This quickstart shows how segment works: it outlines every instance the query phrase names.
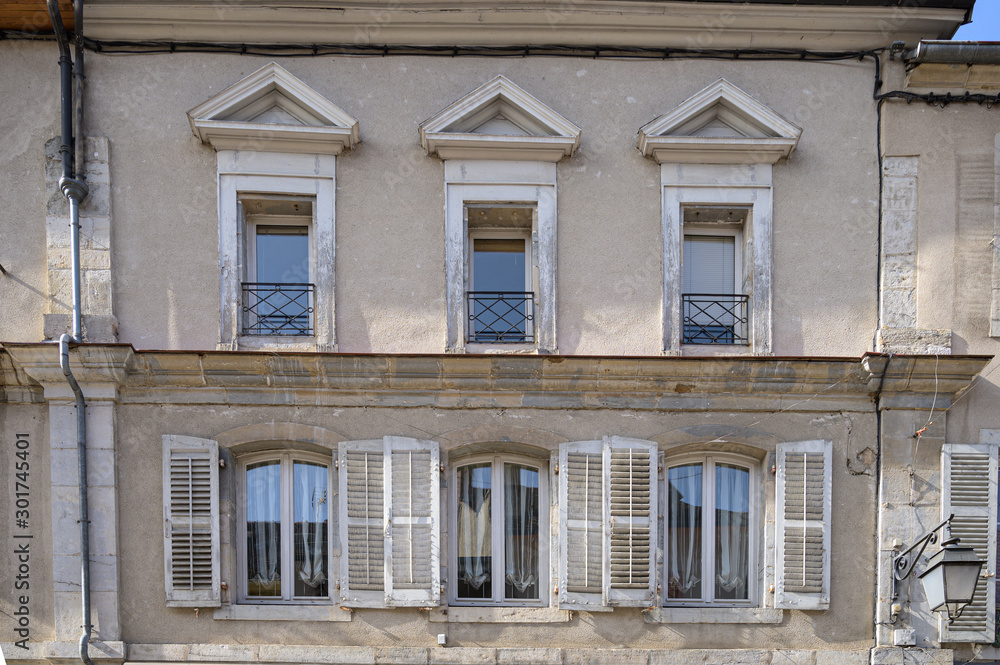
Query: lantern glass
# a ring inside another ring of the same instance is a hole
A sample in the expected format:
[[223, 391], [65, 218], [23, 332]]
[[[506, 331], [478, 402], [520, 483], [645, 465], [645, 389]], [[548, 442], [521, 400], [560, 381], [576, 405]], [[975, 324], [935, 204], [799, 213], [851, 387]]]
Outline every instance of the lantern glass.
[[941, 611], [942, 605], [950, 620], [954, 619], [966, 605], [972, 601], [979, 578], [982, 565], [982, 561], [978, 559], [973, 548], [947, 544], [930, 559], [925, 572], [920, 575], [930, 608], [934, 611]]

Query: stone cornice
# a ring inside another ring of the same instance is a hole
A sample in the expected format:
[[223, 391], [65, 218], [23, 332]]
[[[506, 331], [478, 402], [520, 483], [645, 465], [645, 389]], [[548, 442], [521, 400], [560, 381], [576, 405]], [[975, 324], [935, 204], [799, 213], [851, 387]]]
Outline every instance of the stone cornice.
[[[892, 356], [869, 354], [861, 358], [685, 357], [607, 357], [495, 355], [368, 355], [297, 353], [134, 351], [129, 345], [81, 345], [71, 350], [71, 364], [80, 384], [117, 389], [117, 400], [128, 403], [382, 406], [486, 407], [759, 410], [822, 410], [835, 407], [869, 411], [880, 385], [884, 405], [927, 409], [935, 393], [940, 408], [967, 389], [992, 358], [985, 356]], [[46, 396], [65, 385], [55, 344], [10, 344], [1, 352], [4, 384], [24, 375], [46, 388]]]
[[468, 2], [457, 0], [404, 0], [388, 4], [371, 0], [358, 0], [325, 7], [316, 2], [281, 0], [265, 3], [220, 3], [209, 0], [154, 2], [98, 0], [85, 4], [86, 37], [99, 40], [168, 40], [236, 43], [426, 45], [522, 45], [615, 46], [665, 48], [778, 48], [826, 50], [863, 50], [884, 47], [896, 39], [914, 45], [921, 39], [948, 38], [965, 19], [964, 9], [834, 6], [746, 3], [730, 8], [713, 3], [670, 1], [643, 1], [575, 0], [571, 3], [534, 0], [507, 0], [498, 3]]

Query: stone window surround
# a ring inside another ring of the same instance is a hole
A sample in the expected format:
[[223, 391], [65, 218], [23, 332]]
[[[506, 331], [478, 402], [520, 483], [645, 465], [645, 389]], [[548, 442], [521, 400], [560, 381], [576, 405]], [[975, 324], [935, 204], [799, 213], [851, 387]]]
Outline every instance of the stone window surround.
[[728, 206], [749, 208], [749, 212], [743, 231], [745, 241], [742, 259], [745, 270], [751, 274], [749, 346], [726, 346], [713, 347], [728, 353], [767, 355], [772, 352], [772, 281], [771, 237], [772, 233], [772, 168], [770, 164], [728, 165], [722, 164], [661, 164], [663, 249], [664, 257], [663, 291], [664, 297], [663, 326], [663, 350], [666, 355], [701, 354], [714, 348], [702, 345], [681, 345], [682, 329], [682, 279], [681, 250], [683, 239], [683, 208], [687, 206]]
[[[270, 348], [277, 346], [292, 350], [317, 351], [336, 351], [334, 290], [335, 276], [335, 182], [336, 160], [335, 155], [242, 152], [233, 150], [218, 150], [217, 154], [219, 186], [220, 305], [221, 309], [219, 350]], [[242, 258], [245, 254], [246, 231], [238, 205], [240, 197], [290, 195], [311, 197], [315, 203], [310, 231], [313, 257], [315, 260], [314, 329], [313, 337], [245, 336], [240, 334], [241, 283], [246, 271]]]
[[[445, 160], [446, 209], [445, 214], [445, 248], [447, 311], [447, 336], [446, 351], [452, 353], [481, 352], [524, 352], [557, 353], [555, 323], [556, 301], [555, 269], [556, 265], [556, 163], [509, 160]], [[537, 285], [534, 329], [536, 336], [534, 344], [466, 344], [466, 291], [468, 258], [470, 250], [464, 212], [467, 203], [522, 203], [535, 207], [537, 224], [532, 230], [531, 249], [537, 271]]]

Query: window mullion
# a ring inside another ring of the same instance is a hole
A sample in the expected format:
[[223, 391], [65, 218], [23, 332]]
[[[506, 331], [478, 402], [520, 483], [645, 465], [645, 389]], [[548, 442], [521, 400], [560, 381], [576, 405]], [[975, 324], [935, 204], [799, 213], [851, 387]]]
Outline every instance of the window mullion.
[[715, 542], [716, 537], [715, 524], [716, 520], [715, 509], [715, 479], [714, 458], [708, 458], [704, 464], [703, 469], [704, 478], [703, 487], [702, 516], [702, 525], [704, 536], [704, 548], [702, 554], [703, 587], [703, 601], [709, 603], [714, 602], [715, 554], [716, 547]]
[[289, 455], [285, 453], [282, 457], [281, 490], [281, 536], [280, 546], [282, 554], [281, 577], [282, 599], [286, 601], [292, 600], [294, 594], [293, 567], [294, 544], [293, 500], [293, 466]]
[[504, 547], [504, 517], [503, 510], [504, 506], [503, 463], [501, 457], [495, 457], [492, 462], [491, 477], [493, 500], [491, 526], [491, 543], [493, 598], [494, 603], [501, 604], [505, 601], [505, 586], [504, 582], [505, 574]]

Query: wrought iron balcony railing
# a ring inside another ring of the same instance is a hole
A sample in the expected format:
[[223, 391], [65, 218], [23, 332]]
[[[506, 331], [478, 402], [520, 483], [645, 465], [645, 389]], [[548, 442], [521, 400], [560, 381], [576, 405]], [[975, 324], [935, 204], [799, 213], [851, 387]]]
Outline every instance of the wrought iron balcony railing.
[[709, 345], [717, 344], [742, 345], [748, 344], [748, 296], [740, 294], [683, 294], [683, 343]]
[[468, 341], [474, 343], [534, 343], [534, 294], [530, 292], [480, 292], [467, 292], [469, 325], [468, 329]]
[[303, 283], [242, 283], [243, 315], [242, 334], [258, 336], [270, 335], [279, 336], [306, 336], [313, 335], [313, 301], [314, 285]]

